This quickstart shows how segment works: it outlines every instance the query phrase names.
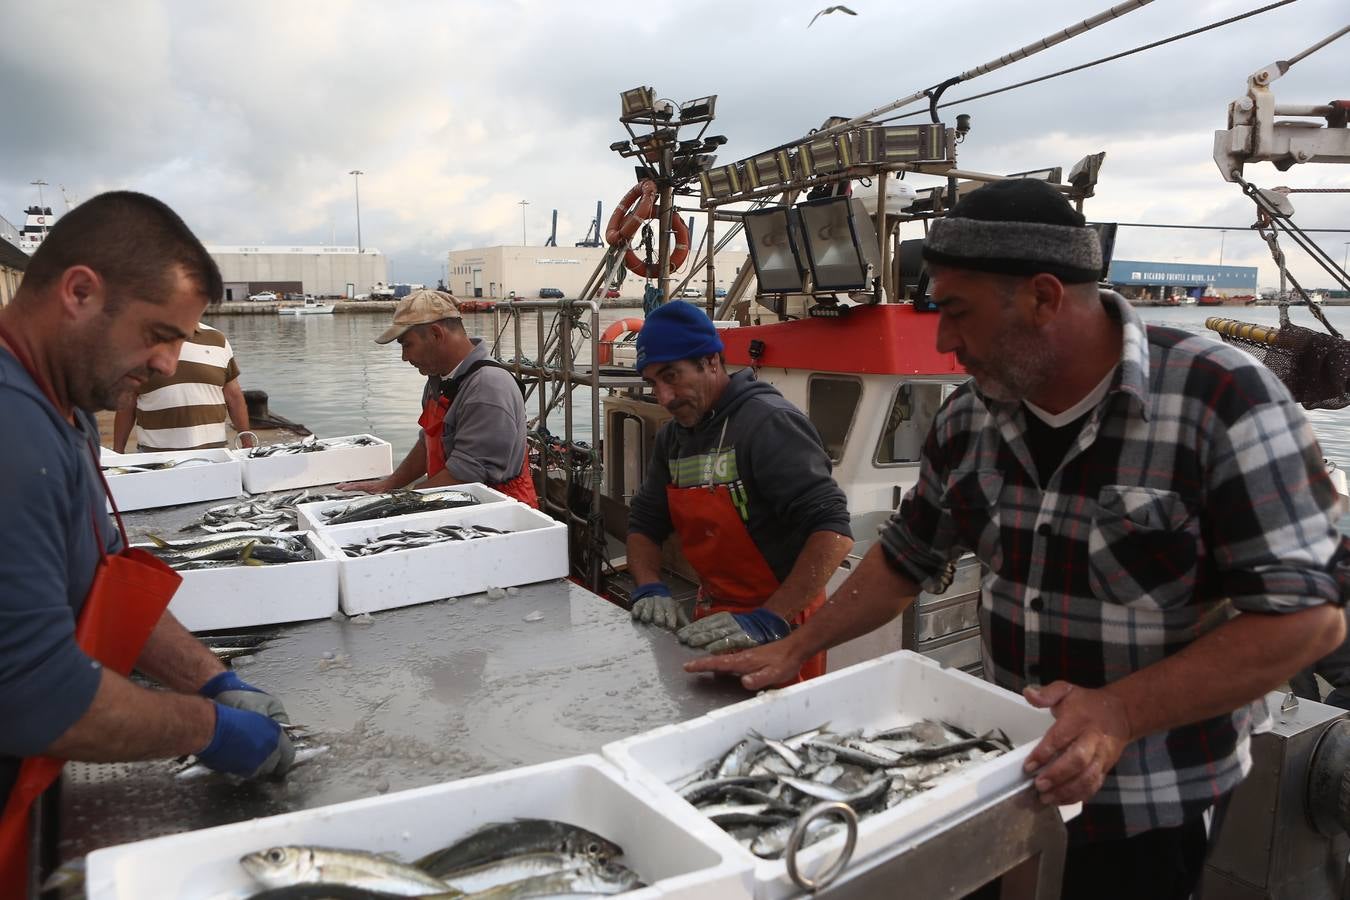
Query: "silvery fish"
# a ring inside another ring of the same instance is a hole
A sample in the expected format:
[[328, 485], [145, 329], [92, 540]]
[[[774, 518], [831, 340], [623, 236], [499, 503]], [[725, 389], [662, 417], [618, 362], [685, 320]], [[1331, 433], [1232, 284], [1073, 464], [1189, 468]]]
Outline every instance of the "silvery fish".
[[353, 850], [307, 846], [278, 846], [246, 855], [240, 859], [241, 866], [257, 881], [267, 887], [276, 888], [299, 884], [318, 884], [341, 885], [379, 891], [392, 895], [414, 897], [437, 893], [453, 897], [444, 882], [412, 866], [396, 862], [385, 857]]
[[465, 900], [523, 900], [527, 898], [566, 897], [589, 894], [608, 895], [623, 893], [644, 886], [638, 876], [630, 870], [614, 862], [597, 867], [588, 867], [532, 877], [465, 896]]
[[415, 866], [433, 875], [444, 876], [454, 872], [526, 853], [550, 852], [582, 857], [597, 863], [609, 861], [623, 854], [620, 846], [593, 832], [564, 822], [541, 819], [522, 818], [507, 822], [484, 825], [450, 846], [433, 852], [416, 861]]

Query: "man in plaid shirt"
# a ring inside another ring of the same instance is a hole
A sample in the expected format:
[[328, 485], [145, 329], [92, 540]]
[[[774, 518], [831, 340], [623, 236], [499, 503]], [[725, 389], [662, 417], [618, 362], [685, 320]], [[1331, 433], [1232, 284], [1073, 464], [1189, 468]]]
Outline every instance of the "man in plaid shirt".
[[987, 672], [996, 683], [1053, 712], [1055, 722], [1026, 764], [1045, 803], [1085, 802], [1083, 814], [1071, 822], [1063, 897], [1186, 898], [1200, 875], [1207, 838], [1201, 814], [1231, 791], [1250, 769], [1249, 734], [1264, 715], [1260, 697], [1340, 643], [1345, 629], [1333, 564], [1338, 503], [1310, 425], [1275, 376], [1242, 352], [1180, 330], [1144, 325], [1122, 297], [1095, 288], [1102, 264], [1099, 240], [1058, 191], [1041, 181], [1019, 180], [984, 186], [932, 225], [924, 250], [941, 316], [937, 349], [954, 353], [973, 378], [944, 405], [926, 442], [919, 479], [861, 564], [811, 623], [781, 641], [741, 653], [694, 661], [688, 670], [737, 673], [750, 690], [778, 683], [807, 656], [868, 632], [903, 612], [921, 587], [932, 588], [947, 561], [972, 551], [986, 567], [980, 611]]

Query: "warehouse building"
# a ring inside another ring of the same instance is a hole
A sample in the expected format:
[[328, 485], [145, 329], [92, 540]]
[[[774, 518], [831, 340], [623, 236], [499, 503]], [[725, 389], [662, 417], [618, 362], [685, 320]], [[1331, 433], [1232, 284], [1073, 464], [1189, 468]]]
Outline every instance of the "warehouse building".
[[[447, 284], [458, 297], [506, 298], [512, 294], [525, 298], [537, 298], [542, 288], [557, 288], [567, 297], [576, 297], [604, 257], [606, 247], [557, 247], [513, 245], [449, 251]], [[728, 250], [717, 254], [715, 276], [716, 288], [727, 289], [741, 267], [748, 264], [748, 253]], [[628, 272], [619, 288], [622, 298], [642, 298], [645, 280]], [[687, 285], [704, 293], [706, 282], [706, 269], [701, 269]], [[692, 258], [675, 275], [677, 285], [689, 272]]]
[[353, 297], [369, 293], [376, 284], [384, 285], [388, 280], [388, 259], [378, 250], [367, 247], [359, 250], [354, 246], [230, 246], [208, 245], [207, 249], [220, 267], [225, 287], [224, 301], [240, 301], [262, 291], [271, 291], [277, 294], [309, 294], [320, 297]]
[[1107, 279], [1125, 298], [1137, 300], [1162, 300], [1178, 294], [1200, 297], [1206, 294], [1224, 297], [1241, 296], [1255, 296], [1258, 292], [1257, 286], [1258, 268], [1254, 267], [1155, 261], [1112, 260]]

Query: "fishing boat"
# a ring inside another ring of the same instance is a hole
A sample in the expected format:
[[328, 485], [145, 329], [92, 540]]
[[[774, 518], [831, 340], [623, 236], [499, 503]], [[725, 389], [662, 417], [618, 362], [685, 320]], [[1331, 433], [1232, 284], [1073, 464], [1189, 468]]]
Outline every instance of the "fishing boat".
[[282, 315], [298, 316], [305, 315], [326, 315], [334, 313], [335, 305], [331, 303], [323, 303], [312, 297], [307, 296], [302, 304], [296, 305], [285, 305], [278, 307], [277, 314]]
[[[934, 350], [937, 322], [919, 252], [924, 226], [972, 190], [1007, 177], [959, 166], [958, 147], [971, 133], [968, 120], [939, 121], [941, 84], [855, 118], [828, 120], [796, 141], [717, 167], [710, 156], [725, 140], [705, 136], [715, 97], [670, 106], [647, 86], [623, 92], [620, 121], [629, 137], [610, 145], [643, 179], [620, 206], [605, 256], [575, 300], [519, 300], [494, 306], [491, 348], [525, 385], [531, 423], [530, 456], [542, 509], [567, 525], [571, 578], [522, 588], [521, 595], [427, 604], [385, 614], [375, 629], [326, 620], [287, 631], [284, 652], [259, 656], [248, 671], [284, 695], [294, 685], [297, 708], [343, 724], [342, 742], [323, 763], [325, 772], [287, 784], [285, 794], [183, 783], [145, 768], [111, 786], [75, 777], [63, 799], [72, 822], [62, 852], [112, 843], [96, 829], [129, 828], [130, 814], [109, 825], [96, 821], [109, 803], [155, 808], [157, 833], [213, 826], [390, 790], [432, 784], [449, 777], [595, 749], [605, 735], [665, 725], [664, 733], [683, 732], [681, 720], [744, 698], [735, 684], [681, 678], [679, 647], [629, 623], [596, 595], [625, 605], [632, 583], [621, 568], [628, 502], [643, 479], [654, 436], [669, 415], [648, 393], [635, 367], [636, 318], [607, 333], [599, 325], [604, 290], [624, 268], [647, 280], [657, 298], [677, 298], [696, 274], [714, 286], [717, 246], [744, 231], [752, 252], [725, 295], [703, 298], [722, 334], [729, 368], [752, 368], [805, 412], [821, 434], [848, 499], [858, 545], [831, 585], [845, 578], [916, 477], [921, 444], [945, 398], [968, 377], [952, 356]], [[1253, 789], [1235, 797], [1224, 829], [1239, 841], [1203, 897], [1323, 897], [1345, 874], [1345, 758], [1337, 720], [1308, 706], [1282, 710], [1275, 731], [1254, 748]], [[840, 882], [822, 896], [881, 896], [905, 882], [919, 896], [957, 896], [1023, 864], [1017, 880], [1038, 882], [1038, 896], [1056, 895], [1064, 842], [1063, 824], [1023, 783], [1019, 792], [989, 796], [974, 788], [963, 811], [850, 867], [847, 851], [831, 869]], [[829, 653], [832, 670], [902, 647], [924, 655], [918, 668], [981, 670], [977, 617], [981, 568], [969, 557], [954, 567], [945, 591], [922, 595], [900, 620]], [[1097, 152], [1047, 176], [1080, 210], [1094, 192], [1105, 154]], [[534, 804], [561, 785], [578, 816], [600, 806], [596, 791], [573, 791], [561, 773], [530, 791]], [[707, 214], [707, 235], [685, 270], [672, 263], [690, 256], [681, 202]], [[623, 220], [645, 194], [655, 227], [631, 249]], [[811, 711], [821, 721], [879, 686], [872, 669], [847, 693]], [[384, 832], [407, 842], [415, 830], [390, 796], [364, 807], [388, 806]], [[971, 70], [952, 82], [997, 69], [1076, 32], [1071, 29]], [[692, 595], [692, 572], [673, 545], [665, 558], [670, 583]], [[891, 126], [885, 116], [913, 102], [927, 105], [931, 122]], [[1134, 0], [1074, 27], [1085, 31], [1146, 2]], [[322, 809], [290, 826], [318, 835], [330, 812]], [[765, 706], [802, 693], [793, 689], [750, 701]], [[529, 360], [521, 338], [527, 327], [540, 338]], [[578, 435], [577, 415], [588, 418], [595, 447]], [[628, 817], [625, 836], [639, 840], [643, 819]], [[192, 852], [221, 854], [214, 841], [199, 838]], [[547, 432], [550, 413], [562, 413], [562, 433]], [[876, 204], [869, 210], [858, 196], [869, 181]], [[902, 173], [913, 193], [890, 189]], [[509, 816], [539, 808], [520, 801]], [[544, 756], [522, 734], [547, 744]], [[818, 887], [793, 875], [802, 891]], [[685, 124], [699, 136], [680, 140]]]

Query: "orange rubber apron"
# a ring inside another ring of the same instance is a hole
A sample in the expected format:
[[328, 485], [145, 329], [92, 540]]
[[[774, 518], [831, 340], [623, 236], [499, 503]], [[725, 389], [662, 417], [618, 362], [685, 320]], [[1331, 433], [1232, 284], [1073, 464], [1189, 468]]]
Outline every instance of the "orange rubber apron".
[[[695, 608], [695, 620], [719, 612], [744, 613], [760, 607], [781, 584], [746, 529], [725, 484], [709, 485], [684, 488], [667, 485], [666, 491], [671, 521], [680, 537], [683, 554], [699, 576], [701, 587], [699, 600]], [[825, 673], [826, 653], [822, 652], [810, 658], [800, 669], [796, 681], [817, 677]], [[824, 604], [826, 597], [824, 590], [790, 621], [794, 627], [800, 626]]]
[[[425, 404], [418, 421], [423, 433], [428, 478], [446, 469], [443, 441], [443, 425], [452, 401], [441, 395], [433, 395]], [[539, 505], [532, 475], [529, 465], [528, 445], [523, 457], [521, 472], [508, 482], [487, 485], [538, 510]]]
[[[107, 668], [125, 677], [131, 670], [183, 578], [162, 561], [142, 550], [131, 548], [119, 512], [113, 507], [124, 548], [118, 555], [102, 553], [76, 622], [75, 637], [80, 649]], [[29, 874], [29, 812], [42, 793], [58, 779], [65, 760], [42, 756], [24, 758], [0, 819], [0, 897], [19, 898], [26, 896]], [[52, 393], [11, 336], [0, 326], [0, 337], [57, 409]], [[91, 510], [90, 524], [100, 548], [103, 542], [96, 524], [97, 511]], [[95, 463], [110, 503], [112, 498], [95, 457]]]

